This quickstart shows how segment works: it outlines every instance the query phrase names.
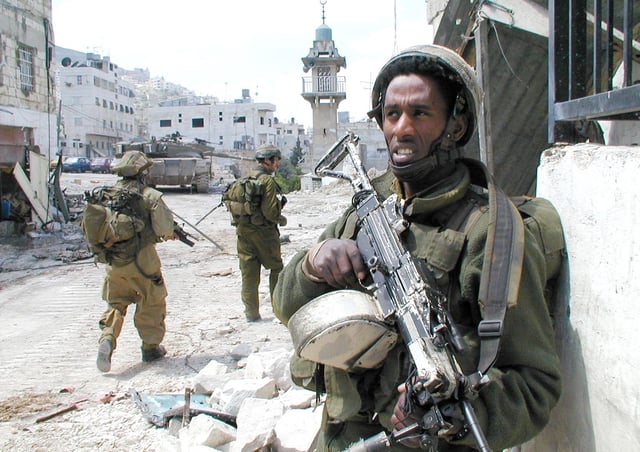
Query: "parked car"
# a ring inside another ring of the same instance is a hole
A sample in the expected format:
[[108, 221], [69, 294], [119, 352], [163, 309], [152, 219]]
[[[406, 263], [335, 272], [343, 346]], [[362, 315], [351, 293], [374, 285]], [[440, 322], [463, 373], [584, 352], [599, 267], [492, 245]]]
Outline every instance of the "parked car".
[[[50, 160], [50, 170], [54, 170], [56, 168], [59, 158], [57, 157], [54, 159]], [[64, 156], [62, 158], [62, 162], [64, 162], [67, 158], [68, 157]]]
[[63, 163], [62, 172], [87, 172], [91, 170], [91, 164], [89, 159], [85, 157], [68, 157]]
[[112, 158], [110, 172], [113, 173], [113, 167], [122, 159], [118, 158], [114, 158], [113, 160]]
[[95, 158], [91, 160], [90, 168], [93, 173], [111, 173], [111, 167], [112, 159], [100, 157], [101, 158]]

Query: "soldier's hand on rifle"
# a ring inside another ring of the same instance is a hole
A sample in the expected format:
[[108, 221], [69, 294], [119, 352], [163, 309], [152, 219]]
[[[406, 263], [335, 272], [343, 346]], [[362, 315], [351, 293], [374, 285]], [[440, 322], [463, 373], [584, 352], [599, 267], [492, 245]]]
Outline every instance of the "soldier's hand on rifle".
[[[407, 447], [414, 448], [422, 447], [420, 435], [427, 434], [424, 439], [433, 442], [440, 438], [453, 438], [466, 433], [465, 419], [459, 405], [456, 401], [442, 401], [436, 407], [431, 403], [432, 399], [428, 396], [429, 403], [421, 405], [414, 400], [407, 400], [411, 396], [407, 391], [408, 387], [405, 383], [397, 387], [400, 395], [390, 420], [394, 427], [394, 433], [396, 440]], [[406, 439], [400, 439], [404, 437], [402, 429], [406, 429], [411, 432], [407, 434]]]
[[362, 260], [361, 254], [355, 241], [346, 239], [329, 239], [317, 244], [309, 250], [303, 262], [302, 270], [309, 279], [316, 282], [325, 282], [334, 287], [342, 289], [350, 287], [357, 287], [368, 275], [367, 268]]
[[[421, 425], [422, 417], [427, 411], [416, 403], [408, 403], [407, 385], [403, 384], [398, 387], [398, 389], [400, 396], [394, 407], [393, 414], [390, 419], [395, 431], [399, 431], [412, 425]], [[419, 437], [420, 430], [419, 428], [413, 436], [399, 442], [408, 448], [419, 448], [421, 445]], [[410, 410], [410, 413], [405, 412]]]

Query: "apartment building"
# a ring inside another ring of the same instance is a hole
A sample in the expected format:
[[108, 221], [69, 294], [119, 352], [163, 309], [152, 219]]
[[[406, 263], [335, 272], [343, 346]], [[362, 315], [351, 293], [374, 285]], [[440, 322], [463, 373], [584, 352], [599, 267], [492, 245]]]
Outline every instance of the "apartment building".
[[193, 105], [185, 101], [178, 102], [172, 101], [163, 102], [160, 106], [149, 108], [147, 112], [148, 129], [149, 135], [158, 139], [170, 135], [177, 134], [188, 139], [200, 139], [206, 141], [218, 150], [233, 153], [233, 151], [252, 150], [265, 143], [276, 143], [277, 134], [274, 113], [276, 108], [274, 104], [253, 102], [249, 94], [249, 90], [242, 90], [242, 98], [238, 99], [233, 102], [210, 102]]
[[291, 151], [295, 148], [299, 141], [303, 154], [309, 154], [311, 147], [311, 140], [310, 136], [306, 131], [304, 125], [296, 123], [294, 118], [291, 118], [289, 122], [281, 122], [276, 119], [275, 124], [276, 136], [276, 140], [274, 144], [280, 149], [284, 156], [288, 156]]
[[65, 156], [81, 156], [92, 157], [113, 155], [113, 144], [120, 141], [128, 141], [136, 135], [133, 84], [122, 78], [124, 71], [111, 61], [110, 57], [92, 53], [86, 53], [60, 47], [56, 47], [56, 59], [58, 70], [57, 78], [61, 101], [61, 115], [62, 135], [60, 145]]
[[47, 208], [49, 195], [47, 183], [49, 172], [49, 159], [56, 154], [56, 93], [52, 68], [53, 32], [50, 0], [8, 0], [0, 2], [0, 197], [2, 201], [2, 215], [0, 219], [0, 235], [16, 233], [24, 229], [25, 224], [37, 220], [36, 227], [49, 224], [53, 210]]
[[32, 1], [0, 1], [0, 167], [12, 167], [16, 162], [25, 163], [25, 145], [45, 155], [55, 154], [56, 141], [55, 96], [54, 78], [51, 69], [51, 52], [53, 48], [51, 17], [51, 2], [46, 0]]

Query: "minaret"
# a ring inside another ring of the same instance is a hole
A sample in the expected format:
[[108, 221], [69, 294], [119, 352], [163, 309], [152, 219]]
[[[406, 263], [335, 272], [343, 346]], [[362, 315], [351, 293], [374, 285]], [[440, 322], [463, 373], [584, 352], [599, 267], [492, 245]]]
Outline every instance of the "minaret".
[[303, 90], [302, 97], [310, 103], [313, 111], [313, 140], [309, 156], [305, 160], [305, 169], [312, 171], [319, 160], [337, 140], [337, 112], [339, 103], [346, 98], [346, 81], [344, 76], [336, 76], [341, 67], [346, 67], [346, 59], [340, 56], [332, 38], [332, 29], [325, 24], [325, 8], [326, 0], [320, 0], [322, 7], [322, 24], [316, 30], [316, 36], [308, 55], [302, 58], [304, 72], [311, 70], [311, 77], [303, 77]]

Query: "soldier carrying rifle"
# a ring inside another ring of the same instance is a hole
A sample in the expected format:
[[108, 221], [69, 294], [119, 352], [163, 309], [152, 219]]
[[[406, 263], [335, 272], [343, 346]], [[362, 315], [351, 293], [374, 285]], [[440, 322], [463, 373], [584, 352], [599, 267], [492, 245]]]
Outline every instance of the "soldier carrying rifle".
[[[290, 366], [294, 382], [326, 395], [316, 450], [410, 450], [416, 448], [438, 451], [502, 450], [526, 442], [543, 429], [561, 393], [560, 364], [555, 348], [552, 322], [545, 297], [548, 279], [557, 272], [556, 261], [564, 246], [559, 218], [546, 199], [531, 203], [546, 206], [550, 221], [539, 223], [534, 211], [529, 222], [521, 221], [526, 204], [517, 207], [504, 195], [480, 161], [460, 158], [460, 149], [473, 137], [483, 99], [472, 68], [455, 52], [437, 45], [412, 47], [391, 58], [380, 71], [373, 87], [371, 115], [383, 131], [389, 154], [389, 171], [369, 183], [365, 171], [348, 178], [356, 190], [352, 206], [323, 232], [316, 245], [294, 256], [281, 273], [274, 295], [274, 312], [288, 327], [297, 349]], [[344, 149], [357, 155], [357, 139], [349, 135], [338, 142], [326, 158]], [[324, 175], [340, 175], [331, 162], [315, 169]], [[556, 240], [537, 240], [539, 234]]]

